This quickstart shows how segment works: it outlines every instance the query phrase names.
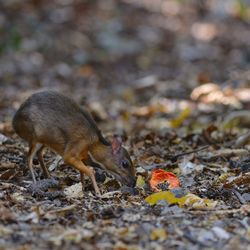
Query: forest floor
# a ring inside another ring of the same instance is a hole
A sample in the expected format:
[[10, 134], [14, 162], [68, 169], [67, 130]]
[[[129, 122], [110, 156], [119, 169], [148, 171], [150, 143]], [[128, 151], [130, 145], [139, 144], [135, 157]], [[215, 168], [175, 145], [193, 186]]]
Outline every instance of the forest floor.
[[[250, 8], [241, 1], [166, 1], [134, 0], [114, 1], [29, 0], [23, 1], [0, 1], [0, 249], [114, 249], [118, 250], [133, 249], [227, 249], [249, 249], [250, 241], [250, 173], [249, 138], [248, 129], [250, 125]], [[86, 106], [90, 111], [105, 135], [118, 134], [122, 136], [136, 168], [137, 184], [135, 189], [123, 187], [104, 172], [97, 170], [98, 185], [104, 195], [100, 198], [95, 197], [90, 180], [84, 194], [80, 191], [79, 174], [48, 149], [45, 155], [45, 161], [54, 179], [60, 183], [60, 187], [45, 188], [37, 158], [34, 159], [34, 167], [42, 186], [46, 192], [38, 193], [31, 191], [32, 180], [26, 164], [27, 144], [14, 133], [11, 123], [13, 115], [23, 101], [34, 92], [45, 89], [52, 89], [68, 95], [81, 105]], [[167, 183], [158, 187], [163, 193], [152, 192], [149, 181], [155, 169], [162, 169], [174, 173], [180, 181], [180, 187], [169, 191]]]

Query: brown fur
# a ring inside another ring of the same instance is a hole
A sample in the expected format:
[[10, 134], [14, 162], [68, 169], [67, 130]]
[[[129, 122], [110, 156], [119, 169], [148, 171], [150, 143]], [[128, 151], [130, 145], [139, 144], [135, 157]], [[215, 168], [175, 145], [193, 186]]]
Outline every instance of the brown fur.
[[[41, 165], [47, 178], [49, 173], [45, 169], [44, 163], [42, 161], [42, 151], [41, 147], [48, 147], [62, 156], [65, 161], [81, 172], [81, 178], [84, 173], [92, 179], [96, 192], [99, 193], [99, 190], [95, 182], [93, 171], [82, 163], [88, 158], [89, 152], [95, 160], [102, 163], [105, 169], [113, 174], [124, 183], [133, 186], [135, 179], [134, 168], [126, 150], [122, 146], [118, 153], [114, 153], [110, 142], [103, 137], [95, 122], [87, 110], [81, 108], [71, 99], [54, 91], [44, 91], [32, 95], [24, 102], [16, 113], [13, 119], [13, 126], [17, 134], [28, 142], [30, 147], [28, 158], [28, 164], [35, 183], [35, 177], [32, 165], [32, 159], [37, 149], [37, 144], [41, 144], [38, 156]], [[123, 168], [121, 165], [124, 160], [129, 162], [129, 168]]]

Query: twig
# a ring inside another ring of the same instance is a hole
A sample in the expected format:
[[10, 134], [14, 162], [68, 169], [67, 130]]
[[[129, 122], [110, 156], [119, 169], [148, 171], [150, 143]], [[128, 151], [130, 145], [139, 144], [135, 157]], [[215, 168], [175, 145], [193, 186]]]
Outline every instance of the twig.
[[2, 185], [4, 189], [5, 188], [9, 188], [13, 187], [21, 191], [27, 191], [27, 188], [13, 184], [14, 183], [1, 182], [0, 185], [0, 189]]
[[210, 146], [206, 145], [208, 146], [201, 147], [201, 148], [190, 151], [189, 151], [175, 155], [171, 157], [170, 158], [171, 161], [173, 162], [177, 160], [177, 158], [178, 158], [185, 155], [195, 153], [206, 149]]

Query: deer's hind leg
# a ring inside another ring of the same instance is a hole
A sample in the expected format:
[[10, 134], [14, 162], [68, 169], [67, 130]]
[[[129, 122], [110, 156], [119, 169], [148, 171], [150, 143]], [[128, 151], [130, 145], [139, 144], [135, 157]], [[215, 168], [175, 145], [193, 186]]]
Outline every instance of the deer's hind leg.
[[42, 167], [43, 173], [45, 177], [46, 178], [50, 178], [50, 174], [44, 162], [43, 157], [44, 149], [47, 148], [43, 145], [41, 145], [37, 152], [37, 155], [40, 166]]
[[29, 144], [28, 159], [28, 166], [31, 173], [33, 182], [36, 183], [35, 173], [33, 167], [33, 158], [35, 154], [37, 151], [37, 144], [32, 142], [30, 143]]

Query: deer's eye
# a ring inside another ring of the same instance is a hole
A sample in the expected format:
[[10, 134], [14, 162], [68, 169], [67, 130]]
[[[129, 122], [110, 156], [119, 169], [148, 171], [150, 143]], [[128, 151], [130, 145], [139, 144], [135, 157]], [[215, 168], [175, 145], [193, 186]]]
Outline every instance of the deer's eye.
[[129, 162], [127, 160], [123, 160], [122, 163], [121, 163], [123, 168], [128, 168], [129, 166]]

